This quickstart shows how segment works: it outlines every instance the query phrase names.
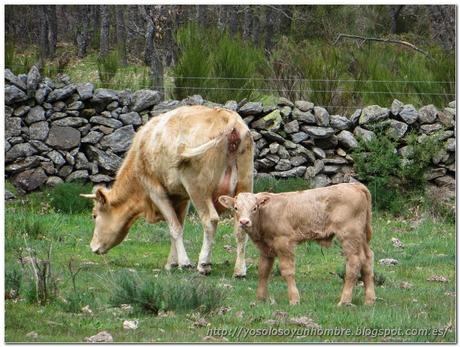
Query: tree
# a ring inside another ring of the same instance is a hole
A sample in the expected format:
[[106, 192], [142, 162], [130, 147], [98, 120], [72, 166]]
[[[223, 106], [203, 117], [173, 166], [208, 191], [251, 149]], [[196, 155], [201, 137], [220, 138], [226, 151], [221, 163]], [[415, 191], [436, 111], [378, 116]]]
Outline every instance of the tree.
[[49, 58], [49, 54], [50, 52], [49, 48], [48, 33], [48, 29], [47, 12], [46, 5], [40, 5], [39, 8], [38, 12], [40, 20], [40, 26], [39, 43], [40, 61], [42, 62], [48, 58]]
[[126, 31], [124, 14], [125, 10], [124, 6], [116, 5], [116, 24], [117, 42], [117, 46], [119, 55], [120, 63], [124, 66], [128, 65], [127, 64], [126, 39]]
[[86, 55], [90, 36], [89, 37], [90, 16], [88, 15], [90, 11], [90, 6], [84, 4], [81, 11], [78, 11], [76, 39], [77, 45], [77, 54], [78, 58], [82, 58]]
[[46, 8], [46, 17], [48, 24], [48, 34], [49, 56], [52, 57], [56, 54], [55, 53], [57, 44], [57, 30], [58, 32], [57, 26], [56, 9], [56, 5], [47, 5]]
[[101, 5], [100, 8], [101, 19], [100, 38], [100, 55], [105, 57], [108, 53], [109, 49], [109, 9], [107, 5]]
[[396, 34], [398, 31], [398, 18], [402, 9], [403, 9], [404, 5], [399, 5], [395, 6], [391, 6], [390, 8], [391, 26], [391, 32], [392, 34]]
[[274, 27], [275, 17], [272, 8], [268, 7], [265, 7], [265, 20], [266, 18], [265, 25], [265, 48], [266, 52], [270, 52], [274, 45]]

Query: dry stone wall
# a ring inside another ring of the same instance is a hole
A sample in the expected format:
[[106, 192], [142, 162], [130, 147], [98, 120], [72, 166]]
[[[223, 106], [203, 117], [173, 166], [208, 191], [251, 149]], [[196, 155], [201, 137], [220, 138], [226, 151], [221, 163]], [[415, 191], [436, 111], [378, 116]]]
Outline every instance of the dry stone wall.
[[418, 109], [395, 99], [390, 108], [373, 105], [357, 110], [349, 117], [329, 114], [327, 110], [308, 101], [300, 100], [293, 102], [281, 97], [276, 105], [266, 105], [259, 102], [229, 101], [224, 105], [212, 103], [197, 95], [183, 100], [161, 101], [160, 93], [154, 90], [120, 91], [105, 89], [95, 89], [92, 83], [74, 84], [63, 74], [55, 81], [41, 77], [37, 68], [33, 67], [28, 74], [16, 76], [9, 70], [5, 70], [5, 173], [18, 189], [28, 192], [45, 185], [49, 186], [81, 179], [90, 181], [96, 184], [112, 182], [136, 131], [152, 117], [183, 105], [203, 104], [212, 107], [224, 107], [238, 112], [250, 127], [255, 143], [255, 168], [257, 176], [271, 176], [279, 178], [302, 177], [311, 181], [313, 186], [317, 187], [354, 180], [353, 161], [350, 151], [358, 145], [357, 138], [368, 140], [376, 136], [372, 129], [372, 124], [383, 123], [388, 124], [387, 133], [399, 142], [398, 153], [404, 157], [408, 150], [404, 140], [406, 135], [413, 129], [422, 137], [438, 133], [444, 146], [433, 160], [433, 167], [426, 174], [432, 184], [455, 191], [455, 101], [439, 111], [432, 104]]

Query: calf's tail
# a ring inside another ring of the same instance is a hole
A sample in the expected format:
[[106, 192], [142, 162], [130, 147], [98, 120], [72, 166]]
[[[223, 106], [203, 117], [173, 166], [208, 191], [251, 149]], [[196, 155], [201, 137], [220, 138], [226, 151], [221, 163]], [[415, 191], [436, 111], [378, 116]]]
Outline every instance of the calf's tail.
[[364, 186], [363, 185], [363, 190], [366, 196], [367, 203], [366, 222], [366, 238], [368, 243], [370, 242], [372, 235], [372, 198], [370, 193], [368, 189]]

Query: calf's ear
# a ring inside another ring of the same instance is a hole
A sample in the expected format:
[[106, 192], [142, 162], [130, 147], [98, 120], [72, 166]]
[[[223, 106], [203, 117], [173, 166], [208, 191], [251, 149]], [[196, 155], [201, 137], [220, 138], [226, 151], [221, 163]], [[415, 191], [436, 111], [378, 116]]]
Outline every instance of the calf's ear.
[[95, 196], [96, 201], [100, 203], [101, 205], [105, 205], [107, 202], [107, 197], [105, 191], [104, 193], [104, 188], [100, 187], [96, 189]]
[[269, 196], [260, 196], [262, 197], [257, 197], [257, 204], [261, 207], [265, 205], [269, 202], [270, 198]]
[[234, 207], [234, 205], [235, 199], [229, 196], [227, 196], [223, 195], [218, 198], [219, 203], [228, 209], [230, 209]]

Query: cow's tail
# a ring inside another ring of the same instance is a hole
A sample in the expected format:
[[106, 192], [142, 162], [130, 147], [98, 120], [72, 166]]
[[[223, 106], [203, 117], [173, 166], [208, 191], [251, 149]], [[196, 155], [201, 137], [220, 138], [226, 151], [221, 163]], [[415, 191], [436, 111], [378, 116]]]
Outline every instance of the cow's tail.
[[228, 124], [226, 128], [220, 134], [214, 138], [198, 146], [194, 147], [187, 147], [183, 144], [180, 151], [180, 155], [181, 159], [188, 159], [201, 156], [211, 149], [216, 147], [233, 133], [235, 132], [236, 118], [232, 118], [232, 120]]
[[367, 203], [366, 220], [366, 238], [368, 243], [370, 242], [372, 235], [372, 198], [370, 193], [368, 189], [363, 185], [363, 190], [366, 196]]

